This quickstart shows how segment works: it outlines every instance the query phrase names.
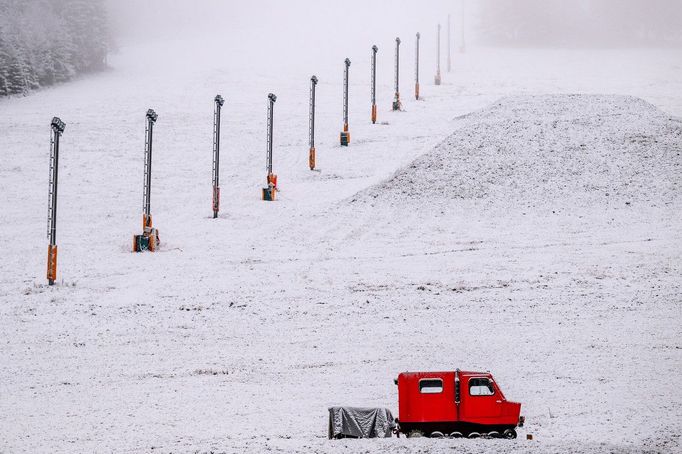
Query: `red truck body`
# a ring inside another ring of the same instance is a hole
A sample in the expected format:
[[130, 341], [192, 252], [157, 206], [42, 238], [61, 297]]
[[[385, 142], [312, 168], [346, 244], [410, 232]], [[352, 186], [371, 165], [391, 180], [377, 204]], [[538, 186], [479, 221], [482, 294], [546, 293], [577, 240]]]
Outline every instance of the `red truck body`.
[[447, 372], [413, 372], [401, 373], [397, 379], [399, 402], [399, 431], [407, 435], [443, 436], [475, 436], [488, 434], [510, 438], [516, 438], [515, 428], [523, 423], [520, 417], [520, 403], [508, 401], [489, 372], [457, 371]]

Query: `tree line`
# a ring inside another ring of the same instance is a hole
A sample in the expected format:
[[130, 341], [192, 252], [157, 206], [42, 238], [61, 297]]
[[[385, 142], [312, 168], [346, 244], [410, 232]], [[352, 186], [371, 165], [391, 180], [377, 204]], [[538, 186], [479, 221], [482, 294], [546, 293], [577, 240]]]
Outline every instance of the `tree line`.
[[105, 69], [109, 42], [108, 22], [104, 0], [0, 0], [0, 96], [26, 94], [33, 90], [69, 80], [78, 74]]

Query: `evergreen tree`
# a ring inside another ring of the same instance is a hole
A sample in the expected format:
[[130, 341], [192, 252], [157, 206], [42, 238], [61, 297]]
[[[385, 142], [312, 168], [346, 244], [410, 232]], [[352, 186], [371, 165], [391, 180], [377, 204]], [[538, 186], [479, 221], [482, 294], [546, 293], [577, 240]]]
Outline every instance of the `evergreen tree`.
[[9, 94], [9, 72], [10, 58], [3, 41], [0, 36], [0, 96], [5, 96]]
[[105, 69], [109, 38], [104, 0], [0, 0], [0, 96], [15, 94], [25, 94], [39, 87], [67, 81], [80, 73]]
[[11, 62], [8, 50], [8, 45], [6, 41], [5, 34], [6, 27], [3, 26], [3, 22], [1, 20], [2, 16], [0, 16], [0, 96], [6, 96], [10, 94], [9, 77], [9, 69]]

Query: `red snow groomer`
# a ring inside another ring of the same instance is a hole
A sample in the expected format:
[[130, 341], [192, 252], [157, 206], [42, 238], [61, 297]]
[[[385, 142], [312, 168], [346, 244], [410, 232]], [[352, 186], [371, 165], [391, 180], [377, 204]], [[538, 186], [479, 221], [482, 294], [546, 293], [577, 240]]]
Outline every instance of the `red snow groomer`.
[[427, 436], [437, 438], [449, 437], [456, 438], [466, 437], [471, 438], [487, 437], [512, 439], [517, 437], [515, 428], [523, 426], [524, 418], [520, 416], [521, 404], [508, 401], [489, 372], [480, 372], [460, 371], [459, 369], [453, 372], [411, 372], [401, 373], [395, 381], [398, 387], [399, 411], [397, 434], [403, 433], [408, 437]]

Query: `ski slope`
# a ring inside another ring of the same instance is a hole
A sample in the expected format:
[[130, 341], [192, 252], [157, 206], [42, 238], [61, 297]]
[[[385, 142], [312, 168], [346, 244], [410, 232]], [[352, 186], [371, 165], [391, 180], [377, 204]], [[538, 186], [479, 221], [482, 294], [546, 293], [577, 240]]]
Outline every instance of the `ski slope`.
[[[442, 87], [433, 87], [430, 71], [422, 70], [422, 102], [411, 98], [411, 66], [403, 66], [403, 112], [390, 112], [392, 79], [387, 55], [379, 81], [379, 125], [370, 125], [368, 50], [351, 56], [351, 147], [340, 148], [342, 56], [314, 67], [297, 65], [263, 68], [244, 57], [240, 67], [198, 56], [195, 64], [145, 60], [149, 48], [124, 48], [111, 62], [113, 70], [23, 98], [0, 101], [0, 251], [0, 451], [265, 452], [672, 452], [682, 450], [673, 422], [682, 418], [682, 333], [681, 174], [682, 58], [673, 51], [561, 51], [480, 49], [458, 56]], [[397, 413], [397, 391], [392, 381], [401, 370], [490, 369], [509, 399], [522, 402], [527, 424], [517, 440], [326, 440], [327, 408], [333, 405], [385, 406]], [[44, 277], [49, 120], [57, 114], [67, 123], [60, 162], [58, 286], [47, 288]], [[132, 236], [141, 228], [144, 114], [149, 107], [157, 111], [151, 209], [163, 243], [158, 254], [130, 254]], [[227, 99], [223, 114], [221, 217], [211, 220], [212, 99], [218, 92]], [[264, 179], [266, 93], [276, 92], [274, 169], [282, 189], [275, 204], [259, 200]], [[318, 173], [307, 169], [308, 79], [318, 75]]]

